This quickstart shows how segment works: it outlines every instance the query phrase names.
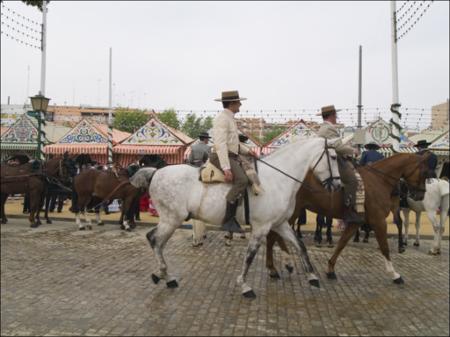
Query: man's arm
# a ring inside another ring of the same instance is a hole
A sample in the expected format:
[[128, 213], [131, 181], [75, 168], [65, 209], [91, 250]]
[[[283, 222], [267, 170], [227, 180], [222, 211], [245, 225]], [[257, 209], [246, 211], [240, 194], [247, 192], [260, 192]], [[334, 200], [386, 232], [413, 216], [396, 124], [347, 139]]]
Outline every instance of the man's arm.
[[229, 160], [228, 153], [227, 143], [228, 131], [228, 121], [222, 116], [218, 116], [215, 121], [214, 126], [212, 132], [215, 150], [218, 156], [220, 164], [222, 170], [229, 170], [231, 167]]

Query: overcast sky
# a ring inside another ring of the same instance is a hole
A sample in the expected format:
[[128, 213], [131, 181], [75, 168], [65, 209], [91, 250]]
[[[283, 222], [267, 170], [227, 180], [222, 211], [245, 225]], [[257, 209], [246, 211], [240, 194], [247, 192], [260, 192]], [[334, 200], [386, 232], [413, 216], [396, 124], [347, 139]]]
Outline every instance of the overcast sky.
[[[378, 107], [386, 110], [392, 102], [390, 2], [138, 2], [50, 1], [48, 19], [46, 95], [51, 98], [51, 104], [85, 104], [106, 106], [108, 102], [109, 47], [113, 47], [113, 78], [114, 86], [113, 105], [144, 107], [159, 109], [172, 107], [182, 110], [217, 110], [221, 105], [213, 100], [224, 90], [238, 89], [241, 95], [248, 98], [241, 109], [256, 111], [263, 109], [315, 109], [333, 103], [338, 107], [355, 108], [357, 104], [358, 66], [358, 46], [363, 45], [363, 104], [365, 108]], [[435, 1], [409, 33], [398, 42], [399, 92], [402, 107], [428, 108], [444, 101], [449, 97], [449, 1]], [[27, 47], [1, 34], [1, 102], [5, 104], [9, 95], [13, 103], [23, 103], [27, 95], [34, 95], [40, 89], [40, 50]], [[40, 23], [42, 15], [38, 10], [18, 2], [4, 1], [5, 6]], [[2, 31], [21, 37], [2, 22]], [[2, 13], [14, 18], [19, 18], [2, 7]], [[405, 12], [414, 2], [410, 0], [399, 14]], [[28, 65], [30, 69], [29, 93], [27, 87]], [[3, 14], [2, 21], [12, 24]], [[404, 1], [397, 1], [398, 9]], [[415, 12], [413, 7], [406, 17]], [[419, 14], [426, 5], [419, 8]]]

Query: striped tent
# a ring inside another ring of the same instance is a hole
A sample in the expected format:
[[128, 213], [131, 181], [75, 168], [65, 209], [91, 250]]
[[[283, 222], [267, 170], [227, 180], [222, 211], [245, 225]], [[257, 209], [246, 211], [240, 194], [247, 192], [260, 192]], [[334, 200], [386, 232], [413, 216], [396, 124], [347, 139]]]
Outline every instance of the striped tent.
[[284, 132], [267, 143], [263, 146], [262, 150], [262, 154], [266, 155], [276, 150], [284, 145], [289, 144], [298, 140], [317, 136], [316, 132], [307, 126], [303, 120], [300, 120], [289, 128]]
[[[86, 119], [82, 119], [79, 123], [62, 137], [54, 144], [45, 146], [44, 151], [46, 154], [61, 155], [67, 151], [70, 154], [74, 155], [84, 153], [90, 155], [92, 159], [101, 164], [107, 164], [107, 151], [108, 145], [107, 126], [101, 125]], [[129, 136], [129, 133], [113, 129], [113, 144], [116, 144]]]
[[138, 160], [143, 156], [147, 154], [154, 154], [159, 155], [169, 164], [179, 164], [184, 162], [184, 154], [186, 149], [194, 140], [180, 131], [173, 128], [165, 124], [158, 119], [155, 114], [152, 116], [148, 122], [134, 133], [113, 147], [113, 151], [116, 155], [119, 165], [126, 166], [133, 162]]

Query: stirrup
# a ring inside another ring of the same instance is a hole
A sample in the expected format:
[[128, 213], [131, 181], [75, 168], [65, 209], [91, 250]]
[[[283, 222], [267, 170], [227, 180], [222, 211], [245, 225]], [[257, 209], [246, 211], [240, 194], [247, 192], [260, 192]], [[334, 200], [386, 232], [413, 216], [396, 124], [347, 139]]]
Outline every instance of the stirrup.
[[229, 232], [238, 233], [243, 233], [244, 231], [236, 220], [235, 217], [232, 217], [232, 218], [222, 225], [222, 230]]

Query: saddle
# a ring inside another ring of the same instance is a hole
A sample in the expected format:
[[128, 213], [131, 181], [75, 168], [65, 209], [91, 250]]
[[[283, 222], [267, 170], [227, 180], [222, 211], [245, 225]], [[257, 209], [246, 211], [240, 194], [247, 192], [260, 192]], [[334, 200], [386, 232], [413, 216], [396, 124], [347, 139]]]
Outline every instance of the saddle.
[[355, 173], [358, 183], [356, 194], [356, 199], [355, 204], [356, 212], [361, 213], [365, 212], [364, 204], [365, 202], [365, 194], [364, 183], [359, 173], [355, 171]]
[[222, 171], [214, 165], [208, 160], [205, 164], [205, 165], [200, 168], [200, 175], [199, 180], [203, 182], [204, 183], [225, 183], [225, 177]]

